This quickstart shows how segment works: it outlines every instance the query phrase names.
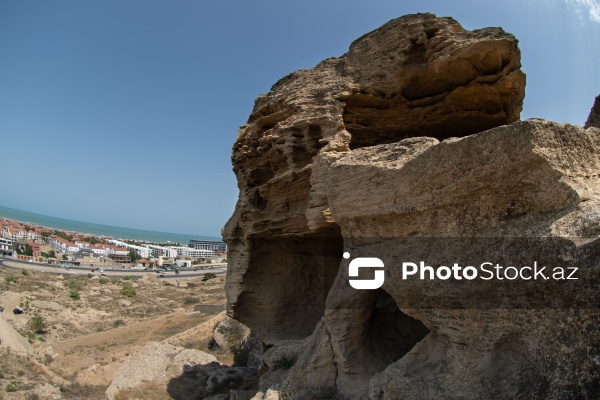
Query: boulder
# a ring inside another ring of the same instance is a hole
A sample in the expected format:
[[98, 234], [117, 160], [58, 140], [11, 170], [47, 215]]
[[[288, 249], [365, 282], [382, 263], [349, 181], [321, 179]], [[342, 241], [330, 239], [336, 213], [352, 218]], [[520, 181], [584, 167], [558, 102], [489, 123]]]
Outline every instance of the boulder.
[[226, 316], [223, 320], [218, 323], [213, 330], [213, 340], [220, 348], [228, 349], [233, 346], [241, 347], [244, 340], [249, 334], [248, 328], [234, 319], [228, 316]]
[[131, 301], [124, 299], [119, 299], [118, 304], [121, 307], [128, 307], [132, 304]]
[[215, 363], [219, 364], [214, 356], [199, 350], [182, 348], [163, 343], [151, 342], [125, 359], [125, 361], [119, 368], [114, 379], [106, 391], [106, 397], [110, 400], [115, 399], [121, 391], [138, 387], [148, 382], [167, 384], [168, 381], [184, 373], [186, 367]]
[[225, 391], [229, 392], [230, 389], [246, 391], [247, 390], [256, 389], [258, 383], [258, 379], [256, 375], [256, 371], [247, 367], [233, 367], [229, 368], [221, 368], [214, 371], [209, 376], [206, 387], [209, 393], [213, 393]]

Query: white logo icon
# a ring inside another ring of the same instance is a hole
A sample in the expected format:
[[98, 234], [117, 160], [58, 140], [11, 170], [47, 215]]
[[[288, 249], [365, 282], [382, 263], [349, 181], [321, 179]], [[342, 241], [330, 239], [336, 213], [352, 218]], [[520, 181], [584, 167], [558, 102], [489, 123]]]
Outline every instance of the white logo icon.
[[[349, 277], [359, 277], [359, 268], [384, 268], [384, 264], [381, 259], [372, 257], [359, 257], [352, 260], [349, 264]], [[349, 282], [352, 287], [356, 289], [369, 290], [380, 288], [384, 282], [384, 270], [380, 269], [374, 271], [374, 278], [370, 280], [362, 280], [350, 279]], [[346, 251], [343, 256], [346, 260], [350, 258], [350, 254]]]

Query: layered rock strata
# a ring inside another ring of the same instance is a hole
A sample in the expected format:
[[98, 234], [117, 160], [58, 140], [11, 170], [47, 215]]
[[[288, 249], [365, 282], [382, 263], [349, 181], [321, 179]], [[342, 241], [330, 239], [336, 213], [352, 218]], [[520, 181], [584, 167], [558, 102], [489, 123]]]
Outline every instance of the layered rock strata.
[[[461, 398], [560, 397], [571, 392], [590, 397], [599, 386], [597, 370], [600, 357], [597, 289], [600, 254], [600, 159], [600, 130], [536, 120], [518, 122], [525, 85], [516, 38], [496, 27], [467, 32], [454, 20], [421, 13], [396, 19], [355, 41], [346, 55], [324, 61], [312, 69], [298, 71], [277, 82], [268, 94], [259, 96], [247, 124], [241, 127], [231, 156], [241, 192], [235, 212], [223, 231], [230, 259], [226, 288], [231, 315], [251, 328], [263, 343], [265, 372], [261, 379], [261, 391], [273, 388], [302, 399], [333, 393], [344, 398], [385, 399], [447, 397], [450, 392]], [[506, 265], [542, 264], [548, 267], [579, 268], [579, 281], [420, 280], [403, 278], [401, 264], [425, 260], [436, 270], [449, 263], [472, 265], [489, 261]], [[378, 290], [356, 290], [349, 285], [349, 261], [341, 257], [344, 251], [355, 257], [378, 257], [385, 263], [385, 283]]]

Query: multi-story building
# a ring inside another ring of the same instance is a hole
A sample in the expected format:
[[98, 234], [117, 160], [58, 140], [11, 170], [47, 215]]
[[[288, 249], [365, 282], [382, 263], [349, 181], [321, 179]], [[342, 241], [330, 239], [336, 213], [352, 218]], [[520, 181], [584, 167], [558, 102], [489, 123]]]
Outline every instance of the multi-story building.
[[215, 251], [202, 249], [196, 249], [188, 247], [169, 247], [176, 251], [179, 256], [194, 258], [196, 259], [201, 258], [207, 258], [212, 257], [216, 255]]
[[18, 240], [18, 236], [16, 231], [15, 228], [9, 225], [3, 225], [2, 230], [2, 236], [7, 239], [9, 239], [14, 242], [14, 241]]
[[55, 250], [61, 252], [65, 254], [73, 254], [78, 253], [80, 249], [77, 245], [66, 240], [60, 237], [49, 237], [48, 240], [49, 244], [52, 245]]
[[140, 257], [145, 258], [149, 258], [151, 253], [149, 248], [135, 245], [128, 244], [128, 243], [113, 239], [107, 241], [121, 247], [123, 247], [127, 249], [131, 249], [135, 251]]
[[12, 255], [14, 249], [13, 248], [13, 243], [11, 239], [4, 238], [0, 238], [0, 253], [1, 251], [3, 255]]
[[107, 249], [105, 246], [99, 245], [90, 245], [89, 244], [88, 249], [92, 251], [94, 255], [102, 257], [107, 255]]
[[195, 240], [191, 239], [189, 245], [190, 248], [212, 251], [216, 253], [227, 253], [227, 247], [225, 243], [221, 241]]
[[149, 244], [143, 244], [142, 246], [147, 248], [151, 251], [150, 252], [153, 257], [156, 257], [160, 255], [167, 258], [174, 258], [178, 255], [176, 250], [174, 250], [170, 247], [165, 247]]

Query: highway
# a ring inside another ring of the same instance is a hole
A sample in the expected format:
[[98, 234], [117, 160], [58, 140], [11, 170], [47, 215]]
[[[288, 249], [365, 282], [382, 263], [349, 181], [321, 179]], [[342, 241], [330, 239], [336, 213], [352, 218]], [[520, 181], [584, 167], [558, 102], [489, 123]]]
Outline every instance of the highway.
[[[61, 266], [42, 263], [26, 262], [16, 260], [10, 257], [0, 257], [0, 266], [7, 268], [33, 270], [41, 272], [71, 275], [86, 275], [90, 274], [111, 277], [119, 277], [130, 276], [140, 278], [147, 274], [150, 274], [159, 277], [155, 270], [123, 269], [108, 269], [104, 268], [102, 273], [98, 272], [98, 267], [94, 268], [95, 272], [92, 273], [92, 268], [83, 266], [78, 267], [70, 266], [68, 270]], [[217, 275], [222, 275], [226, 273], [227, 265], [215, 265], [205, 269], [200, 268], [196, 271], [188, 269], [181, 269], [178, 275], [173, 271], [169, 271], [160, 279], [184, 279], [201, 277], [208, 273], [213, 273]]]

